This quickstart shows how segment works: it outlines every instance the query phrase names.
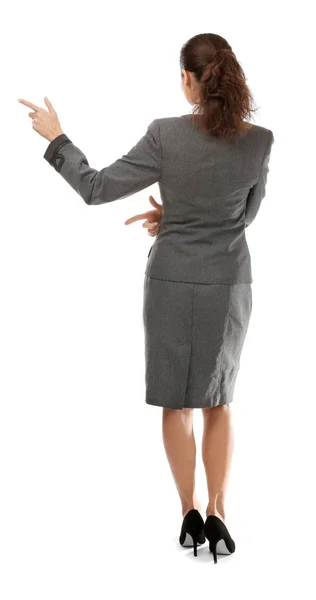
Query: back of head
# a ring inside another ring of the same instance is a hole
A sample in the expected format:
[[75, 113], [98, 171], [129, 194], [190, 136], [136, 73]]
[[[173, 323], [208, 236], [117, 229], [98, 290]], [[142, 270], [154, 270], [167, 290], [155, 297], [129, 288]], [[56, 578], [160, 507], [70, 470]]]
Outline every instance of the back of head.
[[253, 97], [246, 83], [246, 78], [243, 70], [229, 44], [223, 37], [210, 33], [196, 35], [188, 40], [182, 47], [180, 53], [180, 67], [190, 72], [196, 85], [198, 99], [193, 110], [191, 117], [194, 123], [198, 123], [202, 131], [208, 132], [216, 137], [232, 141], [242, 136], [252, 125], [246, 121], [256, 109], [252, 108]]

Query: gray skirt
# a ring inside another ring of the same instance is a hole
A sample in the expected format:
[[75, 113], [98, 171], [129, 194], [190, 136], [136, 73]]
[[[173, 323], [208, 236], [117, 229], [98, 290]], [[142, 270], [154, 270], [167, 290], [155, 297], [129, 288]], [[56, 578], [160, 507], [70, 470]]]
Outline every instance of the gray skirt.
[[240, 359], [252, 309], [252, 283], [223, 284], [204, 284], [169, 281], [152, 278], [145, 274], [143, 293], [143, 316], [145, 351], [145, 403], [152, 405], [177, 409], [214, 407], [232, 402], [236, 378], [239, 369]]

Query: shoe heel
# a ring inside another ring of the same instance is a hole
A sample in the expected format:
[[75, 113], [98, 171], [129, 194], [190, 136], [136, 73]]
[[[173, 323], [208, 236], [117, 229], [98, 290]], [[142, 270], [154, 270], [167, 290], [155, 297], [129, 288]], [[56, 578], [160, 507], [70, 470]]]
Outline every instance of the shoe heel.
[[[195, 529], [195, 531], [190, 530], [187, 532], [190, 536], [192, 541], [194, 553], [195, 558], [197, 555], [197, 551], [198, 543], [201, 543], [201, 532], [198, 533]], [[205, 539], [205, 536], [204, 539], [202, 543], [204, 543]]]
[[210, 541], [209, 545], [209, 549], [211, 553], [212, 552], [215, 565], [217, 562], [217, 557], [216, 544], [214, 547]]
[[193, 537], [195, 538], [191, 538], [193, 539], [194, 552], [194, 556], [197, 556], [197, 538]]

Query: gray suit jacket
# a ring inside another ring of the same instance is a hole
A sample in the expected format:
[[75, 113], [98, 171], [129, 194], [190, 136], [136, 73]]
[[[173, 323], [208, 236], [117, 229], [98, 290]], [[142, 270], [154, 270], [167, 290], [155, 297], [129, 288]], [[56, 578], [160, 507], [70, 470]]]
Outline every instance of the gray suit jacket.
[[61, 134], [48, 145], [44, 157], [83, 199], [89, 205], [97, 205], [125, 198], [153, 184], [158, 181], [163, 208], [160, 230], [148, 254], [145, 273], [154, 278], [197, 283], [252, 283], [251, 260], [244, 230], [255, 218], [265, 194], [271, 147], [274, 140], [272, 130], [253, 124], [242, 139], [232, 142], [221, 140], [201, 131], [197, 124], [191, 123], [190, 114], [180, 116], [155, 119], [150, 123], [145, 134], [128, 153], [99, 171], [90, 166], [84, 153], [72, 143], [66, 134]]

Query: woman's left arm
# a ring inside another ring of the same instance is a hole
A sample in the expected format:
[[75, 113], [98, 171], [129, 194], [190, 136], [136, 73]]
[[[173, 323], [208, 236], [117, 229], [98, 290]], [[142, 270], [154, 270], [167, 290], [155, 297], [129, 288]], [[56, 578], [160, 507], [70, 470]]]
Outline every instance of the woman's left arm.
[[46, 97], [45, 102], [48, 107], [48, 111], [24, 100], [18, 100], [31, 108], [36, 112], [28, 114], [33, 117], [33, 128], [50, 142], [45, 152], [44, 157], [48, 162], [84, 200], [87, 205], [101, 204], [125, 198], [159, 181], [161, 172], [161, 153], [159, 124], [157, 119], [153, 120], [148, 126], [145, 134], [132, 148], [129, 152], [108, 166], [98, 170], [90, 166], [85, 155], [69, 138], [62, 130], [56, 112]]

